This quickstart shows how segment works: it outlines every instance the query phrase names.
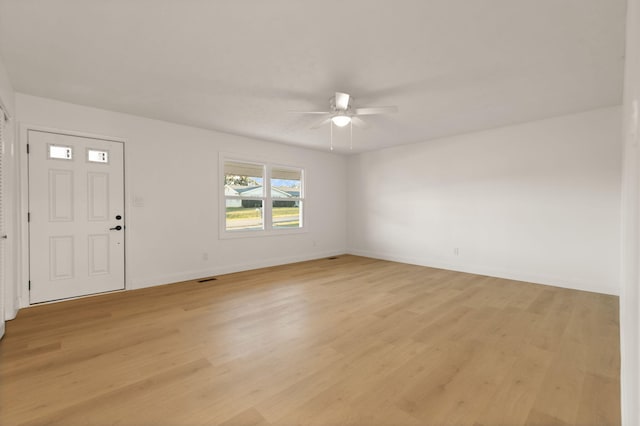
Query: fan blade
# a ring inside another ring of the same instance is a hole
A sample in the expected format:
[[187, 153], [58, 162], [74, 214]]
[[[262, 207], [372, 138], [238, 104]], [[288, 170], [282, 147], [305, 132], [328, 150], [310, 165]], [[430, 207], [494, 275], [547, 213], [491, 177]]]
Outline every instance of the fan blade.
[[335, 105], [337, 110], [341, 110], [346, 111], [349, 105], [350, 95], [346, 93], [339, 92], [335, 92]]
[[299, 111], [289, 110], [288, 113], [307, 114], [331, 114], [331, 112], [327, 111]]
[[329, 117], [323, 119], [310, 127], [310, 129], [314, 130], [319, 128], [328, 123], [331, 121], [331, 117]]
[[385, 114], [398, 113], [398, 106], [383, 106], [381, 107], [369, 107], [359, 108], [355, 109], [355, 115], [368, 115]]
[[360, 128], [368, 128], [369, 126], [370, 125], [363, 120], [355, 116], [352, 116], [351, 118], [353, 125], [354, 125]]

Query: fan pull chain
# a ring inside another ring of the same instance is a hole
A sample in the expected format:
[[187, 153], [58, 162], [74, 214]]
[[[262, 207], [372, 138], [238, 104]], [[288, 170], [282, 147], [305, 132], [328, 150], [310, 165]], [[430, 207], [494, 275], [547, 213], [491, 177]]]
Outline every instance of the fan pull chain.
[[350, 150], [354, 149], [353, 148], [353, 121], [350, 121]]
[[333, 123], [334, 122], [330, 121], [330, 150], [333, 151]]

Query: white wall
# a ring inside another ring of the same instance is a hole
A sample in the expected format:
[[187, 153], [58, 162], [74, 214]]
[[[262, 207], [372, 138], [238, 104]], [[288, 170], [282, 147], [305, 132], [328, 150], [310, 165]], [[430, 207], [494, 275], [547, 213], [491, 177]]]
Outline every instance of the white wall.
[[[15, 138], [15, 119], [6, 123], [5, 129], [4, 158], [3, 171], [5, 183], [3, 198], [3, 206], [5, 217], [5, 229], [8, 239], [3, 242], [5, 250], [5, 268], [0, 273], [4, 274], [4, 285], [0, 289], [0, 336], [4, 334], [4, 320], [14, 318], [17, 312], [17, 308], [15, 287], [17, 266], [17, 258], [13, 255], [17, 252], [18, 236], [15, 211], [18, 194], [15, 187], [17, 169], [16, 165]], [[0, 59], [0, 101], [10, 116], [15, 116], [15, 94], [1, 58]]]
[[638, 147], [640, 143], [640, 131], [638, 121], [640, 98], [640, 0], [628, 0], [626, 66], [624, 116], [625, 120], [623, 157], [624, 163], [623, 184], [622, 263], [622, 285], [620, 302], [621, 350], [622, 420], [624, 426], [636, 426], [640, 424], [640, 216], [640, 151]]
[[13, 116], [15, 109], [15, 94], [7, 73], [3, 63], [2, 58], [0, 58], [0, 96], [1, 104], [7, 108], [9, 114]]
[[[32, 125], [125, 138], [127, 215], [127, 251], [127, 288], [135, 288], [271, 265], [321, 257], [346, 252], [346, 214], [345, 197], [346, 159], [339, 155], [261, 141], [61, 102], [16, 93], [16, 108], [20, 123], [21, 140], [27, 126]], [[222, 186], [219, 181], [218, 156], [220, 151], [306, 167], [306, 218], [309, 232], [292, 235], [219, 240], [219, 196]], [[144, 207], [133, 207], [132, 199], [143, 198]], [[208, 253], [209, 261], [202, 260], [204, 251]]]
[[360, 154], [349, 158], [348, 227], [348, 252], [392, 260], [613, 294], [619, 293], [620, 221], [620, 160], [621, 112], [619, 106], [578, 114]]

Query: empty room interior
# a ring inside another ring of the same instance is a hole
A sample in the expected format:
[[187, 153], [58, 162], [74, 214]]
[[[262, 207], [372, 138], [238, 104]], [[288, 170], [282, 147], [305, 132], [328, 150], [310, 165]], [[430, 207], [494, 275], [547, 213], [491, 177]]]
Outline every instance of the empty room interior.
[[640, 76], [640, 0], [204, 1], [0, 0], [0, 423], [4, 425], [533, 425], [640, 425], [640, 154], [638, 149]]

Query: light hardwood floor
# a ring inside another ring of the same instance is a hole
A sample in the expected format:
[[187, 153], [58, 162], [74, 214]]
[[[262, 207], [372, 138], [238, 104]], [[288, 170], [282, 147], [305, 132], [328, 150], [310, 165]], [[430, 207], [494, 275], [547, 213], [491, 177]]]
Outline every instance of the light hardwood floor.
[[6, 336], [0, 343], [0, 418], [2, 425], [25, 424], [87, 425], [91, 424], [152, 425], [210, 424], [237, 425], [571, 425], [620, 425], [618, 301], [616, 297], [351, 256], [342, 256], [334, 260], [325, 259], [222, 276], [216, 281], [201, 283], [193, 281], [129, 292], [123, 292], [24, 309], [7, 326]]

